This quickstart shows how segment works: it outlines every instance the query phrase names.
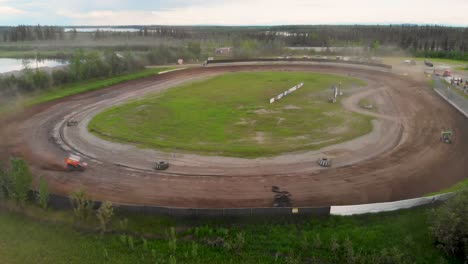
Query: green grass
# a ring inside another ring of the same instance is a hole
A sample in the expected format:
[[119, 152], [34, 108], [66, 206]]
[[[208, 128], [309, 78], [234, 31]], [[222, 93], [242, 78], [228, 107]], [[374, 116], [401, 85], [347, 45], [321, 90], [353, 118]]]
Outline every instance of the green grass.
[[452, 87], [452, 90], [456, 91], [458, 94], [466, 98], [467, 100], [468, 98], [468, 94], [467, 94], [463, 91], [458, 88], [454, 87]]
[[405, 57], [384, 57], [383, 59], [384, 63], [389, 64], [400, 64], [405, 60], [411, 59], [417, 61], [419, 65], [420, 64], [423, 64], [425, 59], [431, 62], [437, 64], [434, 66], [438, 66], [438, 64], [445, 64], [451, 66], [460, 67], [460, 65], [467, 65], [467, 61], [456, 60], [437, 58], [425, 58]]
[[108, 78], [95, 79], [53, 88], [39, 92], [39, 93], [11, 103], [0, 106], [0, 112], [12, 111], [17, 107], [26, 107], [47, 102], [80, 93], [92, 91], [104, 88], [117, 84], [128, 81], [151, 76], [158, 74], [160, 72], [173, 69], [175, 67], [161, 67], [159, 68], [155, 68], [145, 69], [138, 72], [126, 74]]
[[451, 85], [450, 82], [448, 82], [444, 80], [443, 79], [443, 83], [448, 86], [450, 86], [452, 91], [454, 91], [460, 95], [466, 98], [467, 100], [468, 98], [468, 94], [466, 94], [462, 89], [458, 89], [460, 88], [455, 86], [456, 85]]
[[[170, 89], [163, 93], [153, 95], [145, 98], [108, 109], [96, 116], [90, 123], [88, 129], [92, 132], [106, 139], [135, 144], [139, 146], [169, 150], [173, 149], [204, 154], [243, 157], [251, 157], [268, 156], [286, 152], [317, 149], [324, 146], [346, 141], [372, 131], [371, 117], [349, 112], [343, 109], [340, 103], [335, 104], [327, 103], [331, 95], [330, 86], [341, 81], [344, 87], [361, 86], [366, 84], [354, 78], [324, 74], [297, 72], [245, 72], [243, 73], [232, 73]], [[301, 82], [305, 82], [304, 87], [273, 104], [268, 103], [270, 98]]]
[[459, 65], [461, 64], [466, 65], [467, 61], [459, 60], [446, 59], [440, 58], [416, 58], [417, 61], [421, 61], [422, 62], [425, 60], [431, 61], [431, 62], [440, 64], [439, 63], [451, 65]]
[[464, 71], [468, 71], [468, 65], [460, 67], [455, 68], [457, 69], [455, 70]]
[[460, 191], [461, 190], [465, 188], [467, 188], [468, 190], [468, 178], [467, 178], [448, 188], [441, 190], [440, 191], [427, 194], [424, 196], [430, 196], [447, 193]]
[[[372, 214], [359, 216], [318, 218], [309, 217], [229, 219], [176, 219], [130, 214], [127, 232], [133, 234], [124, 237], [127, 242], [128, 237], [132, 237], [134, 247], [124, 242], [121, 234], [98, 235], [94, 233], [76, 231], [71, 225], [45, 223], [0, 210], [0, 263], [161, 263], [169, 263], [170, 255], [174, 255], [178, 263], [344, 263], [354, 257], [356, 263], [375, 263], [383, 258], [384, 251], [395, 259], [384, 263], [463, 263], [459, 261], [447, 259], [436, 248], [428, 229], [429, 207], [388, 213]], [[175, 251], [170, 248], [167, 232], [172, 225], [177, 230]], [[332, 243], [336, 239], [338, 246], [337, 251], [332, 251]], [[146, 237], [146, 242], [138, 235], [134, 231], [143, 232]], [[239, 249], [230, 249], [225, 243], [233, 245]], [[192, 254], [194, 245], [197, 249], [196, 254]], [[117, 215], [121, 219], [125, 215]], [[244, 239], [243, 244], [239, 237]], [[212, 243], [218, 241], [217, 245]]]

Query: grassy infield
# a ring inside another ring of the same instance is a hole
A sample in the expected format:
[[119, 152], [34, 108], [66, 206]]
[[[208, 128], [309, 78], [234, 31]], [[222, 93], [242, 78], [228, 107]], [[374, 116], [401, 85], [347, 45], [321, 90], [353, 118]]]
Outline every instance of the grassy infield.
[[[339, 143], [370, 132], [372, 128], [370, 117], [345, 111], [340, 104], [331, 104], [327, 102], [332, 93], [329, 88], [341, 81], [344, 87], [365, 85], [361, 80], [333, 75], [296, 72], [253, 72], [251, 73], [231, 73], [208, 80], [184, 85], [153, 96], [109, 109], [98, 115], [92, 120], [89, 127], [91, 131], [107, 139], [134, 143], [140, 146], [167, 149], [176, 149], [207, 154], [218, 154], [226, 156], [251, 157], [268, 156], [290, 151], [318, 149], [324, 146]], [[303, 81], [305, 86], [272, 105], [269, 99]]]
[[[117, 215], [113, 222], [113, 228], [117, 233], [102, 235], [91, 232], [76, 231], [72, 224], [72, 213], [65, 211], [51, 211], [43, 212], [34, 206], [26, 206], [22, 211], [46, 222], [35, 221], [30, 218], [6, 211], [0, 207], [0, 263], [248, 263], [344, 263], [354, 259], [358, 263], [377, 263], [386, 256], [396, 261], [387, 263], [462, 263], [446, 259], [435, 248], [427, 227], [429, 208], [424, 208], [394, 212], [351, 217], [344, 217], [280, 219], [250, 219], [246, 221], [238, 219], [213, 219], [209, 220], [191, 219], [174, 219], [136, 215]], [[83, 91], [98, 89], [123, 79], [117, 79], [88, 82], [85, 86], [77, 85], [73, 92], [62, 92], [60, 97], [52, 92], [32, 99], [29, 103], [42, 102]], [[168, 231], [173, 225], [177, 231], [176, 240], [169, 238]], [[468, 185], [467, 180], [449, 189], [441, 192], [450, 191]], [[128, 219], [128, 224], [126, 228], [119, 224], [118, 219]], [[128, 76], [122, 78], [133, 78]]]

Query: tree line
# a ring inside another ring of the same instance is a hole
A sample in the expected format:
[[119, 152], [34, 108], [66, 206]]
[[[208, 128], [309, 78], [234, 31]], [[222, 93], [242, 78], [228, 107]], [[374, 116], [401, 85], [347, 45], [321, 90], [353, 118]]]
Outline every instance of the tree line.
[[0, 96], [4, 98], [10, 98], [29, 93], [40, 91], [55, 86], [61, 86], [72, 83], [102, 77], [109, 77], [125, 73], [136, 71], [143, 68], [143, 64], [131, 51], [127, 51], [120, 53], [108, 50], [103, 52], [95, 51], [86, 52], [82, 50], [77, 50], [72, 56], [69, 62], [68, 66], [62, 67], [49, 72], [39, 70], [30, 68], [27, 61], [23, 61], [23, 69], [20, 75], [13, 74], [5, 76], [0, 76]]
[[15, 27], [9, 27], [3, 28], [2, 33], [2, 38], [4, 42], [34, 41], [65, 39], [65, 35], [64, 28], [56, 26], [40, 26], [42, 25], [32, 26], [20, 25]]
[[[250, 39], [264, 42], [279, 41], [288, 46], [296, 47], [305, 46], [321, 47], [342, 46], [370, 46], [377, 41], [383, 46], [396, 46], [405, 50], [457, 51], [468, 52], [468, 27], [449, 27], [433, 25], [340, 25], [313, 25], [311, 26], [282, 26], [260, 27], [192, 27], [186, 26], [174, 27], [150, 26], [140, 27], [139, 31], [131, 33], [136, 36], [141, 36], [159, 38], [192, 39], [204, 41], [210, 39], [226, 39], [232, 41]], [[122, 32], [100, 32], [101, 37], [111, 37]]]
[[178, 46], [160, 45], [152, 48], [147, 51], [137, 53], [128, 49], [121, 51], [117, 51], [112, 49], [94, 50], [87, 51], [80, 49], [76, 50], [68, 59], [68, 65], [61, 67], [55, 68], [49, 72], [38, 69], [30, 68], [28, 60], [23, 60], [23, 69], [20, 74], [0, 75], [0, 98], [6, 100], [23, 95], [37, 92], [54, 87], [61, 87], [67, 84], [98, 78], [110, 77], [126, 73], [130, 73], [143, 69], [145, 65], [151, 64], [156, 65], [175, 64], [180, 58], [187, 62], [199, 62], [208, 55], [203, 53], [199, 42], [189, 42], [184, 46]]
[[[212, 26], [127, 26], [135, 31], [114, 31], [102, 29], [91, 32], [79, 32], [80, 39], [103, 40], [117, 41], [124, 46], [146, 51], [160, 49], [154, 46], [154, 40], [166, 43], [172, 51], [191, 43], [199, 43], [203, 49], [224, 46], [233, 46], [238, 58], [252, 53], [281, 55], [285, 47], [361, 47], [372, 50], [373, 55], [388, 55], [396, 51], [405, 51], [417, 56], [438, 57], [468, 60], [468, 27], [449, 27], [432, 25], [305, 25], [303, 26], [252, 26], [248, 27]], [[3, 41], [14, 42], [35, 40], [74, 39], [79, 35], [76, 28], [64, 33], [64, 27], [44, 26], [27, 26], [21, 25], [16, 27], [2, 27]], [[245, 51], [255, 49], [260, 51]]]

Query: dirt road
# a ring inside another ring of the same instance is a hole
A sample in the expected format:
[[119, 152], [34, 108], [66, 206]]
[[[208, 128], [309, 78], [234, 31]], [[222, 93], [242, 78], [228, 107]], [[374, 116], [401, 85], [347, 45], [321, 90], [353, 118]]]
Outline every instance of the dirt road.
[[[83, 185], [93, 199], [132, 204], [165, 206], [214, 208], [223, 207], [256, 207], [272, 205], [271, 185], [276, 185], [292, 193], [294, 206], [310, 206], [352, 204], [389, 201], [415, 197], [446, 187], [468, 176], [468, 137], [468, 120], [437, 96], [421, 81], [416, 81], [404, 76], [363, 67], [336, 65], [322, 65], [276, 64], [272, 65], [249, 65], [197, 68], [193, 68], [117, 85], [101, 90], [74, 96], [32, 108], [4, 122], [2, 151], [22, 154], [32, 165], [36, 175], [43, 175], [48, 180], [51, 191], [58, 194], [66, 195]], [[315, 151], [286, 154], [271, 158], [245, 159], [201, 156], [190, 154], [171, 154], [150, 150], [142, 150], [131, 146], [108, 142], [95, 137], [87, 132], [86, 125], [93, 116], [104, 108], [136, 98], [172, 87], [181, 83], [234, 71], [263, 71], [268, 70], [309, 71], [349, 75], [366, 80], [370, 86], [343, 101], [344, 107], [350, 111], [366, 112], [357, 105], [361, 98], [371, 98], [378, 106], [379, 113], [371, 113], [376, 119], [373, 133], [354, 140]], [[76, 152], [89, 160], [90, 168], [84, 173], [67, 173], [58, 169], [69, 151]], [[447, 145], [439, 142], [440, 130], [451, 127], [455, 135], [455, 144]], [[152, 162], [161, 158], [169, 160], [173, 166], [166, 172], [151, 171]], [[329, 169], [320, 168], [315, 162], [317, 158], [325, 155], [334, 159], [334, 166]], [[71, 119], [80, 121], [78, 127], [67, 127], [64, 122]]]

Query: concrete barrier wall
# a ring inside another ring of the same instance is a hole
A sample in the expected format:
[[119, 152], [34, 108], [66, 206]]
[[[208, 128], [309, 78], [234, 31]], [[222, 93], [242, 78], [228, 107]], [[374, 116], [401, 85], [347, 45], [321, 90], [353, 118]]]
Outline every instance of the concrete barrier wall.
[[435, 77], [434, 81], [435, 81], [434, 91], [445, 100], [460, 112], [466, 117], [468, 118], [468, 99], [464, 98], [463, 96], [459, 94], [455, 91], [452, 90], [457, 88], [446, 88], [450, 85], [444, 84], [442, 80], [439, 78]]
[[258, 58], [256, 59], [235, 59], [217, 60], [213, 60], [207, 61], [207, 64], [217, 64], [228, 63], [263, 62], [315, 62], [334, 63], [347, 64], [362, 65], [374, 67], [378, 67], [388, 69], [392, 69], [392, 66], [386, 64], [366, 62], [350, 61], [339, 60], [323, 59], [306, 59], [294, 58], [290, 59], [270, 58]]
[[427, 205], [437, 202], [444, 201], [448, 199], [454, 195], [454, 193], [446, 193], [448, 194], [434, 195], [436, 196], [418, 198], [391, 202], [368, 204], [357, 205], [341, 206], [331, 206], [330, 213], [332, 215], [339, 215], [343, 216], [350, 215], [354, 215], [371, 213], [375, 213], [391, 211], [416, 207], [420, 206]]

